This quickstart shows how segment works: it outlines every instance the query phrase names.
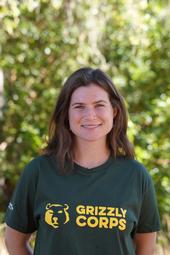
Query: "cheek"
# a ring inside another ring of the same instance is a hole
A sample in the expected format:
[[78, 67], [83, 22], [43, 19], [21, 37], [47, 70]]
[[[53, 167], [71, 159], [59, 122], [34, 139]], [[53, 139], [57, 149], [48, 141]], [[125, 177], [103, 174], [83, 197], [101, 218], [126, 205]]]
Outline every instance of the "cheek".
[[112, 111], [109, 112], [109, 111], [105, 114], [104, 114], [103, 118], [105, 121], [105, 122], [107, 125], [108, 126], [111, 128], [113, 127], [113, 124], [114, 120], [113, 122], [114, 116]]
[[80, 114], [76, 112], [69, 111], [68, 115], [69, 119], [69, 123], [71, 127], [72, 126], [76, 124], [78, 121], [79, 123], [79, 121], [81, 118]]
[[113, 111], [109, 109], [108, 110], [100, 111], [100, 113], [99, 113], [101, 117], [110, 123], [111, 122], [113, 122], [114, 114], [113, 116]]

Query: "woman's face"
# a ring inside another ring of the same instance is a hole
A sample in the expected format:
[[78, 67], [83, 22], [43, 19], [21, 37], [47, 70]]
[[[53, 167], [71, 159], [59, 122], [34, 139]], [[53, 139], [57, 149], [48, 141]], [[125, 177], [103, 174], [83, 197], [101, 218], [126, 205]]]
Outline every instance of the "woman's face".
[[92, 82], [89, 86], [85, 87], [83, 86], [76, 89], [73, 93], [71, 97], [69, 109], [69, 122], [70, 128], [75, 137], [77, 142], [86, 141], [96, 141], [102, 139], [106, 142], [106, 136], [112, 130], [114, 116], [116, 115], [116, 109], [112, 107], [111, 103], [109, 99], [109, 96], [107, 92], [97, 85]]

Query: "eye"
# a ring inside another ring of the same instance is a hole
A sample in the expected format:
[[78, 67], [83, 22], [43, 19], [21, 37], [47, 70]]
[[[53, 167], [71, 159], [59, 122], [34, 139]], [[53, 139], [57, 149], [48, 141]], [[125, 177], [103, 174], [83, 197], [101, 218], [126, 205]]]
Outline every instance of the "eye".
[[104, 107], [106, 105], [102, 104], [97, 104], [96, 107]]
[[75, 106], [74, 109], [83, 109], [85, 107], [82, 105], [77, 105], [79, 106]]

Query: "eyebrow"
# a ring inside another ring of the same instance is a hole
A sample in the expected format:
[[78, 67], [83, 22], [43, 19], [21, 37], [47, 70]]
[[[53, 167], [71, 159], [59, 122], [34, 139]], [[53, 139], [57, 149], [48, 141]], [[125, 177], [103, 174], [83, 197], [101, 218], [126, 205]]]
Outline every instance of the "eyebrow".
[[[93, 102], [93, 104], [104, 103], [108, 103], [104, 100], [100, 100]], [[72, 104], [72, 106], [79, 105], [85, 105], [85, 103], [80, 102], [76, 102]]]

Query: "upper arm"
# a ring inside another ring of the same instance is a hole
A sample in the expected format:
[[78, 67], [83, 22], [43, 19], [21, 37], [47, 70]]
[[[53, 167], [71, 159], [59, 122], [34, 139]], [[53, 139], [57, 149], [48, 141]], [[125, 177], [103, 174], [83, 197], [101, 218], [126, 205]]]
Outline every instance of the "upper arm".
[[156, 240], [156, 232], [152, 232], [150, 233], [136, 233], [134, 239], [134, 241], [136, 249], [136, 255], [153, 255], [154, 253], [155, 246]]
[[29, 241], [31, 234], [32, 233], [27, 234], [20, 232], [8, 226], [6, 226], [5, 235], [5, 242], [7, 247], [10, 248], [10, 246], [15, 247], [17, 245], [24, 245]]
[[37, 230], [37, 219], [34, 214], [35, 206], [36, 191], [37, 187], [38, 171], [38, 166], [35, 164], [34, 160], [27, 165], [22, 173], [20, 178], [17, 184], [14, 192], [9, 204], [7, 208], [5, 220], [6, 224], [12, 228], [17, 230], [22, 233], [31, 233]]

